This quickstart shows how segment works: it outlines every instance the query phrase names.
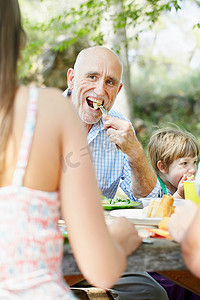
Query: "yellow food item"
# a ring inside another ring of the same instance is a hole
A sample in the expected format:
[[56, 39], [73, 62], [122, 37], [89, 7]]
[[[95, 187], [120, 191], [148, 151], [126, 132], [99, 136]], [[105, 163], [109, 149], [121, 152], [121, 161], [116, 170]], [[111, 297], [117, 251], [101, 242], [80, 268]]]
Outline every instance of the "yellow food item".
[[171, 217], [166, 217], [162, 218], [162, 219], [159, 223], [158, 228], [164, 230], [168, 230], [167, 225], [170, 218]]
[[99, 108], [99, 104], [95, 102], [93, 102], [93, 108], [97, 110]]
[[150, 229], [150, 232], [156, 233], [155, 234], [165, 238], [171, 238], [169, 232], [167, 230], [159, 229]]
[[161, 199], [152, 199], [150, 202], [149, 206], [144, 208], [143, 211], [143, 212], [146, 216], [147, 217], [162, 218], [166, 217], [170, 217], [174, 210], [173, 204], [174, 200], [172, 196], [164, 195], [163, 196]]
[[194, 175], [190, 176], [187, 176], [187, 181], [194, 181]]

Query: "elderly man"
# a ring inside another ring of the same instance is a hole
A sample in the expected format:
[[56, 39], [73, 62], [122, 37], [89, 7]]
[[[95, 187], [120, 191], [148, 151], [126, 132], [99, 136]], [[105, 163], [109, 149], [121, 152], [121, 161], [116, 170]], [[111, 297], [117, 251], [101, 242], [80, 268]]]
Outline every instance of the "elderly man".
[[[80, 52], [73, 69], [71, 67], [68, 71], [68, 89], [64, 92], [64, 96], [71, 93], [72, 100], [88, 133], [88, 143], [93, 157], [93, 161], [99, 186], [103, 195], [113, 199], [119, 185], [128, 197], [133, 200], [140, 197], [151, 197], [156, 194], [157, 186], [156, 184], [157, 180], [156, 176], [149, 165], [143, 150], [135, 135], [134, 130], [130, 122], [122, 115], [112, 109], [116, 97], [122, 87], [121, 78], [122, 70], [122, 66], [117, 56], [110, 50], [104, 47], [99, 46], [86, 49]], [[110, 114], [104, 115], [99, 107], [101, 104]], [[86, 154], [87, 149], [81, 149], [82, 155]]]
[[[143, 150], [135, 135], [134, 130], [130, 122], [121, 114], [112, 109], [116, 97], [122, 87], [121, 79], [122, 71], [122, 66], [116, 54], [107, 48], [98, 46], [85, 49], [80, 52], [73, 68], [68, 69], [68, 88], [64, 93], [65, 96], [71, 98], [86, 129], [88, 134], [88, 146], [84, 149], [80, 149], [80, 155], [87, 155], [87, 151], [91, 151], [94, 165], [99, 186], [103, 195], [112, 199], [115, 195], [119, 184], [123, 191], [127, 194], [130, 199], [134, 200], [140, 197], [153, 196], [156, 194], [157, 186], [157, 180], [156, 176], [149, 165]], [[139, 273], [135, 274], [127, 274], [118, 281], [111, 291], [114, 299], [148, 299], [167, 300], [168, 298], [164, 289], [146, 273]], [[109, 113], [103, 115], [100, 107], [106, 109]]]

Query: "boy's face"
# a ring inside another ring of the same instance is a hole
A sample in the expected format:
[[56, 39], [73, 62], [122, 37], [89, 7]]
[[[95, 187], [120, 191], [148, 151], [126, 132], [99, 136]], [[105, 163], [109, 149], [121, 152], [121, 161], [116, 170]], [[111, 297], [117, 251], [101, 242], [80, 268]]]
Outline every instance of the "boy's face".
[[166, 179], [175, 187], [177, 188], [179, 183], [183, 176], [184, 175], [191, 176], [196, 174], [197, 170], [197, 156], [193, 157], [183, 157], [176, 160], [169, 166], [168, 170], [165, 175], [166, 175]]

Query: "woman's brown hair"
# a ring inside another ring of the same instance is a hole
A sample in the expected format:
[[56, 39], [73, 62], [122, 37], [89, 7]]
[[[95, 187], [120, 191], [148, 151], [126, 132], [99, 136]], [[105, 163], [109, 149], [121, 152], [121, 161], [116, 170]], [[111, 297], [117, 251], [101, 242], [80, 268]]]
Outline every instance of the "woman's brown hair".
[[0, 146], [0, 175], [4, 168], [5, 152], [10, 134], [12, 129], [13, 112], [14, 104], [14, 99], [16, 91], [17, 85], [17, 64], [20, 53], [20, 50], [25, 42], [25, 34], [22, 28], [20, 11], [18, 1], [16, 0], [0, 0], [0, 135], [1, 139]]

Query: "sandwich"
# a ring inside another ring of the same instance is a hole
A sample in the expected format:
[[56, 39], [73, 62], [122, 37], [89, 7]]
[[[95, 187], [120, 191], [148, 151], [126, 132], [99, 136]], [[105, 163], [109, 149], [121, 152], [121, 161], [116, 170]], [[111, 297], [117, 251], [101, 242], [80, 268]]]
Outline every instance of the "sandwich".
[[149, 206], [145, 207], [143, 210], [143, 214], [147, 217], [159, 218], [170, 217], [172, 213], [174, 213], [175, 206], [174, 208], [173, 204], [174, 200], [172, 196], [168, 195], [162, 195], [164, 196], [160, 199], [151, 199]]

